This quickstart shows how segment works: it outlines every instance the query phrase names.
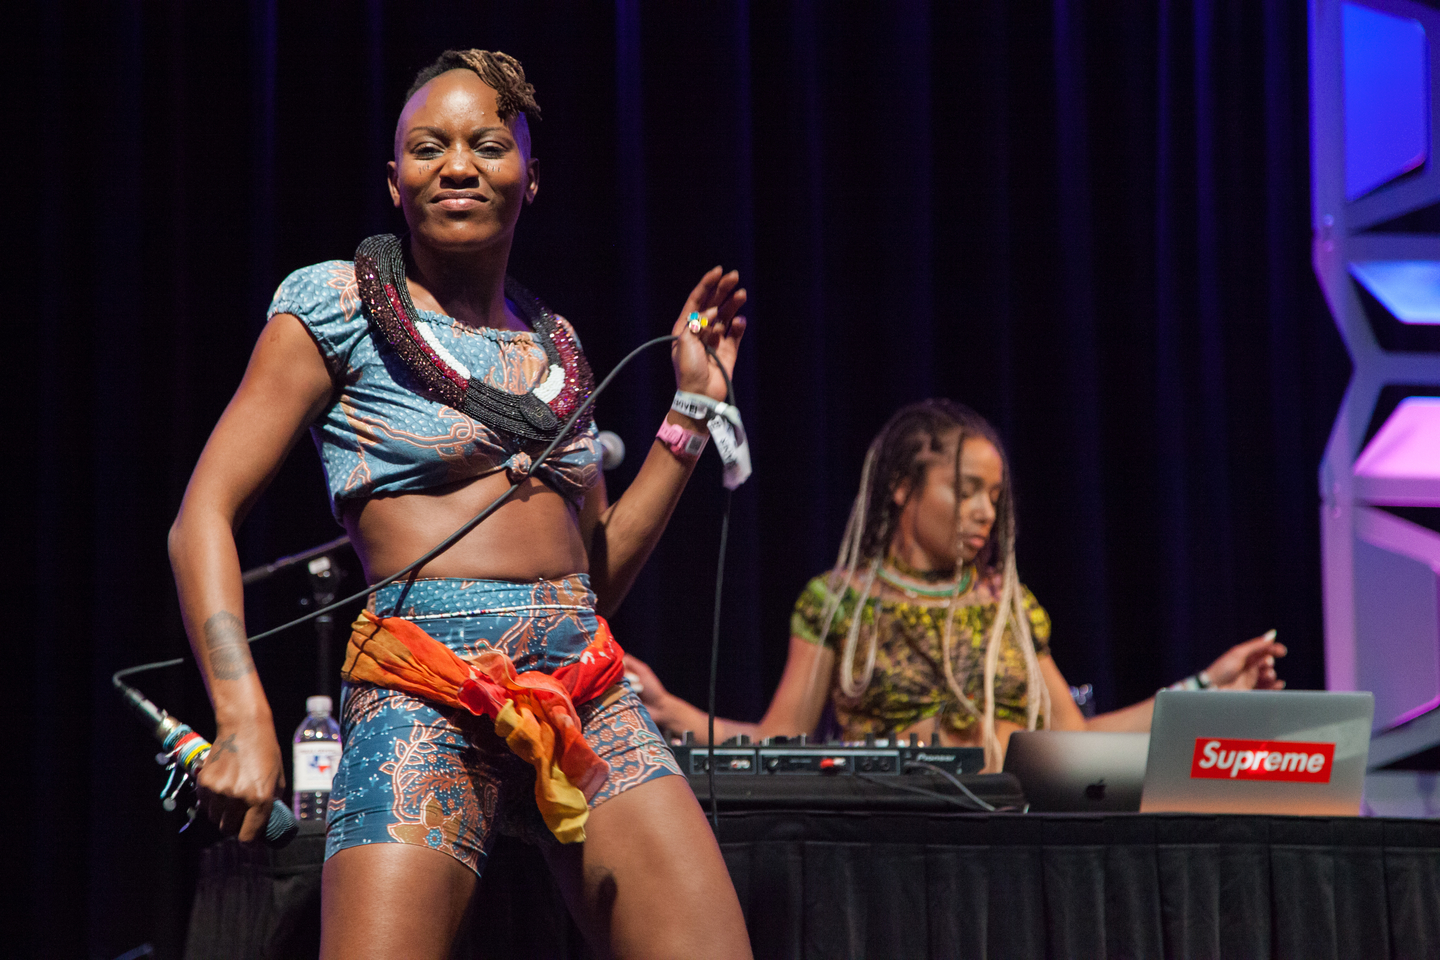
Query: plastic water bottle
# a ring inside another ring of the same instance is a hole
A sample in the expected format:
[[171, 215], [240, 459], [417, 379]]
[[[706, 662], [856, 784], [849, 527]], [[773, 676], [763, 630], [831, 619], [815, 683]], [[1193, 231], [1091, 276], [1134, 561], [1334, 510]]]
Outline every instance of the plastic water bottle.
[[307, 716], [298, 727], [293, 738], [293, 790], [292, 809], [297, 820], [324, 820], [333, 779], [341, 757], [340, 728], [331, 715], [332, 701], [329, 696], [309, 696], [306, 702]]

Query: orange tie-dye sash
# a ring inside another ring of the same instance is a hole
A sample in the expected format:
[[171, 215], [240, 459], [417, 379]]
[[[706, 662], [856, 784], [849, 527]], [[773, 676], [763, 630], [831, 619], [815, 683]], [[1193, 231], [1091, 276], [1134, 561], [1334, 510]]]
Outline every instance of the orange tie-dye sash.
[[366, 610], [352, 625], [342, 676], [346, 681], [362, 681], [409, 693], [440, 705], [462, 708], [494, 720], [496, 730], [513, 752], [536, 768], [535, 800], [548, 827], [562, 843], [584, 842], [589, 799], [599, 790], [609, 772], [608, 764], [596, 754], [583, 737], [575, 703], [595, 699], [623, 677], [623, 652], [602, 617], [595, 637], [577, 661], [548, 674], [536, 670], [518, 674], [508, 655], [488, 650], [472, 660], [464, 660], [411, 621], [398, 617], [379, 617]]

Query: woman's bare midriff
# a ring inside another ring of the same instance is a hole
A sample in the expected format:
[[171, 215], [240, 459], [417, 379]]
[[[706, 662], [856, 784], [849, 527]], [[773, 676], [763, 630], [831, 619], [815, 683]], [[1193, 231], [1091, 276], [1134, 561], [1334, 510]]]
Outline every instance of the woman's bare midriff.
[[[588, 572], [588, 555], [579, 530], [577, 511], [562, 495], [532, 477], [499, 509], [455, 545], [420, 569], [420, 576], [528, 581]], [[504, 470], [428, 491], [372, 498], [345, 511], [344, 522], [371, 583], [397, 572], [448, 537], [509, 487], [512, 482]]]

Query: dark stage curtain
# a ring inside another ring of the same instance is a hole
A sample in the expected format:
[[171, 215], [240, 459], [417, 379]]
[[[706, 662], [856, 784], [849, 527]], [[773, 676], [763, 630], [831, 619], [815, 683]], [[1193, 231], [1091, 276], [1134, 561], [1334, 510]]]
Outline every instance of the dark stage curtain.
[[[752, 295], [752, 325], [736, 383], [753, 444], [756, 477], [734, 497], [719, 704], [725, 714], [758, 717], [784, 662], [789, 607], [804, 581], [831, 563], [867, 440], [898, 404], [937, 393], [968, 402], [995, 421], [1008, 441], [1018, 485], [1021, 573], [1055, 618], [1054, 656], [1071, 681], [1096, 683], [1103, 706], [1121, 705], [1202, 666], [1228, 644], [1276, 626], [1293, 651], [1283, 670], [1294, 687], [1323, 684], [1315, 468], [1348, 368], [1309, 269], [1305, 5], [1277, 0], [836, 5], [813, 2], [691, 4], [296, 2], [210, 4], [23, 2], [4, 30], [10, 138], [10, 449], [19, 477], [5, 529], [12, 569], [10, 822], [11, 916], [34, 955], [112, 957], [143, 943], [178, 957], [195, 869], [194, 846], [155, 805], [154, 749], [108, 687], [113, 669], [185, 649], [164, 550], [166, 530], [205, 437], [241, 375], [272, 290], [292, 268], [351, 253], [362, 236], [396, 226], [381, 179], [400, 99], [414, 71], [447, 45], [496, 47], [520, 55], [539, 91], [542, 194], [521, 223], [512, 272], [575, 322], [598, 371], [670, 323], [697, 274], [717, 261], [740, 267]], [[702, 698], [721, 497], [718, 464], [709, 456], [615, 628], [683, 696]], [[241, 532], [242, 561], [254, 565], [333, 537], [314, 451], [303, 441]], [[649, 356], [600, 401], [600, 422], [628, 440], [632, 457], [609, 481], [623, 489], [664, 411], [673, 380], [664, 356]], [[300, 720], [305, 694], [316, 692], [314, 636], [307, 626], [256, 651], [283, 737]], [[140, 687], [204, 732], [212, 722], [194, 669], [151, 674]], [[256, 629], [295, 614], [308, 587], [297, 573], [252, 590], [248, 618]]]

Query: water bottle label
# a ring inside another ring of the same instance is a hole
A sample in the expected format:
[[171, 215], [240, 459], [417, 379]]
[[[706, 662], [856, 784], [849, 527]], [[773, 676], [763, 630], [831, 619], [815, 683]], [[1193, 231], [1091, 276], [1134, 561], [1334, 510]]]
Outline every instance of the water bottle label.
[[341, 756], [341, 744], [333, 741], [311, 741], [298, 743], [293, 745], [294, 777], [293, 789], [297, 792], [329, 791]]

